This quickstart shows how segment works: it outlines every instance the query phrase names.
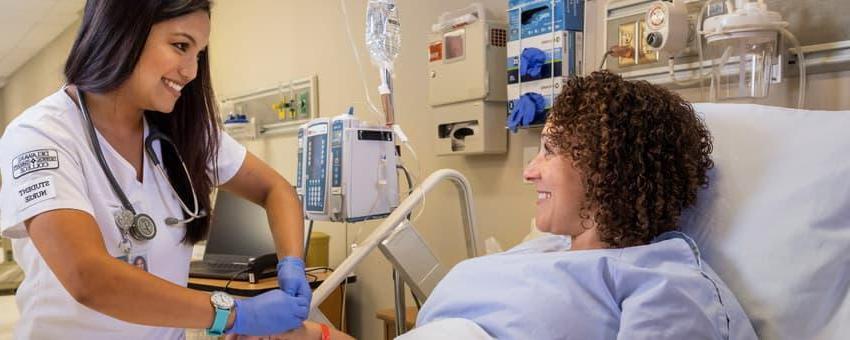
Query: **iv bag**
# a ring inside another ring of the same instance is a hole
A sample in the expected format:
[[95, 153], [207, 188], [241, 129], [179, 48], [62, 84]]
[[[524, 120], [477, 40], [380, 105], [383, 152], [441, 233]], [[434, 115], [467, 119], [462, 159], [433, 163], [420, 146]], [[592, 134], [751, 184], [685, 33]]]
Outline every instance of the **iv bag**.
[[397, 9], [395, 4], [395, 0], [369, 0], [367, 7], [366, 30], [365, 28], [366, 39], [366, 43], [373, 62], [380, 67], [390, 70], [399, 51], [401, 35]]

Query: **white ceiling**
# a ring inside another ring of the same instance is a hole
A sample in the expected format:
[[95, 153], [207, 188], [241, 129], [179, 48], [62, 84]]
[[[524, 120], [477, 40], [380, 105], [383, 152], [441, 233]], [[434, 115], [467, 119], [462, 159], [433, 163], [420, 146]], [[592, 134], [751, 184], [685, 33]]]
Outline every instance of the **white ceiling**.
[[86, 0], [0, 0], [0, 44], [0, 88], [5, 87], [6, 79], [79, 18]]

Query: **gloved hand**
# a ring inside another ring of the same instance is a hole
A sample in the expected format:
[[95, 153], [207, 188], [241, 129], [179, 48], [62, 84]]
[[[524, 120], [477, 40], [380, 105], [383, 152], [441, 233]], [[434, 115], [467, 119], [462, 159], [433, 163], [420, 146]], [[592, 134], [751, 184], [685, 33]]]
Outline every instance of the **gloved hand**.
[[278, 288], [248, 299], [235, 299], [235, 320], [231, 329], [226, 333], [250, 335], [270, 335], [289, 331], [302, 326], [309, 313], [309, 301], [305, 298], [288, 295]]
[[520, 56], [520, 76], [528, 76], [533, 78], [537, 78], [540, 76], [542, 68], [546, 61], [546, 53], [540, 49], [534, 48], [524, 48]]
[[287, 256], [280, 260], [277, 265], [277, 272], [278, 284], [281, 290], [290, 295], [301, 298], [306, 298], [309, 306], [312, 296], [312, 291], [306, 278], [304, 261], [300, 257]]

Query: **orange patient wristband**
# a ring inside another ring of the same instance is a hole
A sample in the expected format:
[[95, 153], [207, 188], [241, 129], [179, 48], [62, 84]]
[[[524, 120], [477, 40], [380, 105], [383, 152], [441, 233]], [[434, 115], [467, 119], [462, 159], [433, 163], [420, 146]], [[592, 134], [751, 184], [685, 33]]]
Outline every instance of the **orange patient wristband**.
[[321, 330], [321, 340], [330, 340], [330, 330], [327, 324], [320, 324]]

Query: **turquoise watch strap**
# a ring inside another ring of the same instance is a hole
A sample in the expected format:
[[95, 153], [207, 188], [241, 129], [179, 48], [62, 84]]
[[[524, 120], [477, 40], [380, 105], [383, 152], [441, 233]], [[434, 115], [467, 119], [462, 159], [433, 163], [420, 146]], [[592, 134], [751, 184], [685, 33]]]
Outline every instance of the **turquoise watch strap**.
[[207, 335], [215, 336], [219, 336], [224, 334], [224, 330], [226, 326], [229, 315], [231, 311], [227, 309], [223, 309], [216, 307], [215, 310], [215, 315], [213, 323], [211, 327], [207, 329]]

